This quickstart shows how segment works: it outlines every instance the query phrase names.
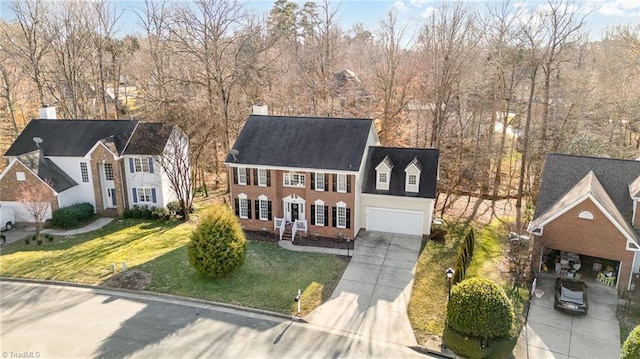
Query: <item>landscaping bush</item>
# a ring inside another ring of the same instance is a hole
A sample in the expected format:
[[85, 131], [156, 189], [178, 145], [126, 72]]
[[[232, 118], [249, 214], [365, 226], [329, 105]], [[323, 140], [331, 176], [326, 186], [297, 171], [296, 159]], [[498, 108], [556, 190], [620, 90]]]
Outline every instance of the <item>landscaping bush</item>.
[[151, 215], [151, 219], [158, 220], [166, 220], [170, 219], [170, 215], [169, 211], [165, 208], [156, 208], [152, 210]]
[[26, 237], [24, 241], [26, 245], [29, 245], [30, 243], [30, 238], [28, 237]]
[[37, 245], [42, 245], [42, 239], [38, 239], [37, 241]]
[[452, 289], [447, 311], [447, 325], [459, 332], [469, 336], [488, 339], [508, 336], [514, 322], [515, 316], [513, 306], [504, 291], [496, 284], [488, 279], [480, 278], [470, 278], [459, 283]]
[[172, 201], [167, 204], [167, 209], [171, 215], [177, 216], [184, 217], [184, 212], [181, 207], [180, 203], [177, 201]]
[[36, 241], [37, 237], [36, 235], [32, 235], [31, 239], [32, 241]]
[[629, 335], [625, 341], [622, 347], [620, 359], [631, 359], [640, 358], [640, 325], [635, 327], [635, 328]]
[[244, 233], [234, 213], [227, 206], [215, 206], [207, 213], [192, 234], [191, 241], [188, 246], [188, 258], [191, 265], [202, 275], [213, 278], [221, 278], [226, 276], [243, 263], [245, 258], [246, 242]]
[[67, 207], [61, 208], [53, 212], [52, 217], [52, 226], [58, 228], [70, 228], [77, 227], [79, 224], [90, 221], [94, 215], [94, 207], [89, 203], [80, 203]]
[[47, 234], [46, 233], [45, 238], [47, 238], [49, 242], [53, 241], [54, 239], [53, 235], [49, 234]]
[[443, 334], [443, 339], [451, 349], [455, 348], [455, 353], [460, 356], [471, 359], [491, 358], [494, 359], [513, 358], [512, 353], [517, 340], [517, 338], [510, 337], [506, 338], [496, 338], [491, 340], [488, 346], [481, 348], [481, 339], [468, 336], [458, 332], [450, 327], [446, 327]]

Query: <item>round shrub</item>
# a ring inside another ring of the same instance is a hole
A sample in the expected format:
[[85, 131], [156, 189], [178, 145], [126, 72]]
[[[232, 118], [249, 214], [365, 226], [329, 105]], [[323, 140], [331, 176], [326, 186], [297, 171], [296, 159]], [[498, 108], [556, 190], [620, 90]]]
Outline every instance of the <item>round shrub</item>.
[[191, 265], [201, 274], [207, 277], [216, 278], [225, 277], [244, 262], [246, 246], [246, 241], [244, 233], [234, 213], [227, 206], [218, 206], [212, 208], [204, 217], [192, 234], [188, 249], [188, 258]]
[[633, 331], [629, 335], [625, 341], [622, 347], [620, 359], [629, 359], [640, 358], [640, 325], [635, 327]]
[[508, 336], [512, 327], [515, 316], [513, 306], [504, 291], [496, 284], [488, 279], [480, 278], [469, 278], [456, 285], [452, 290], [447, 312], [447, 324], [453, 329], [470, 336], [489, 339]]
[[79, 203], [66, 207], [60, 208], [52, 213], [52, 226], [58, 228], [70, 228], [75, 227], [82, 223], [90, 221], [94, 215], [94, 208], [92, 204], [88, 203]]

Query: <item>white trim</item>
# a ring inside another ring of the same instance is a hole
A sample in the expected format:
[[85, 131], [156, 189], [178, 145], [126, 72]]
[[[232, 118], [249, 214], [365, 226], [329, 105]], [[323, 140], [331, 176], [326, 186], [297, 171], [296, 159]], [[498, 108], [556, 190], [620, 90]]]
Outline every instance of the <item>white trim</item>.
[[588, 220], [593, 220], [594, 218], [594, 214], [589, 211], [588, 211], [584, 210], [586, 211], [582, 211], [578, 214], [578, 218]]
[[[339, 193], [347, 193], [348, 185], [348, 176], [345, 174], [337, 174], [336, 179], [337, 183], [336, 184], [336, 191]], [[342, 190], [341, 187], [341, 183], [343, 186]]]
[[[306, 173], [295, 171], [297, 172], [287, 172], [283, 173], [283, 187], [294, 188], [306, 188]], [[296, 186], [292, 184], [292, 178], [297, 176]], [[289, 184], [286, 183], [289, 182]]]
[[[248, 219], [248, 214], [250, 210], [248, 203], [248, 198], [246, 194], [242, 193], [240, 193], [237, 197], [239, 201], [238, 202], [238, 217], [242, 219]], [[242, 210], [242, 205], [243, 201], [246, 206], [247, 210], [247, 214], [243, 217]]]
[[[314, 172], [314, 190], [317, 191], [324, 192], [328, 190], [325, 187], [325, 185], [326, 173], [322, 172]], [[318, 183], [321, 183], [322, 185], [322, 189], [318, 189]], [[323, 177], [322, 178], [322, 181], [318, 182], [319, 176]]]
[[[421, 171], [415, 164], [411, 163], [404, 169], [405, 175], [405, 191], [415, 193], [419, 192]], [[415, 184], [410, 184], [409, 181], [410, 176], [415, 176]]]
[[223, 164], [232, 168], [242, 166], [242, 167], [257, 168], [262, 168], [286, 172], [301, 172], [299, 173], [308, 172], [314, 172], [337, 173], [350, 174], [354, 175], [360, 172], [357, 170], [350, 171], [344, 170], [338, 170], [326, 168], [308, 168], [298, 167], [276, 166], [270, 166], [255, 164], [242, 163], [242, 164], [234, 162], [226, 162]]
[[0, 180], [2, 180], [13, 166], [16, 164], [14, 163], [19, 163], [30, 173], [41, 182], [47, 186], [53, 192], [54, 196], [58, 196], [59, 193], [43, 180], [36, 174], [31, 170], [22, 162], [17, 158], [14, 158], [10, 163], [0, 175]]
[[[236, 167], [237, 173], [237, 179], [238, 185], [247, 185], [247, 167], [243, 167], [240, 166]], [[242, 175], [241, 176], [240, 170], [244, 170], [244, 174]]]
[[[262, 187], [266, 187], [268, 183], [268, 170], [264, 168], [257, 168], [256, 171], [258, 179], [257, 178], [258, 186]], [[261, 175], [261, 171], [265, 172], [264, 173], [264, 182], [261, 182], [262, 177]]]
[[621, 227], [619, 223], [612, 218], [609, 212], [605, 210], [603, 206], [590, 194], [592, 193], [587, 193], [576, 200], [572, 203], [567, 205], [545, 221], [539, 224], [534, 228], [529, 228], [528, 232], [534, 235], [533, 231], [537, 228], [541, 230], [540, 234], [534, 234], [540, 236], [542, 232], [544, 226], [549, 223], [568, 212], [570, 210], [581, 204], [586, 200], [589, 199], [600, 211], [619, 231], [627, 240], [635, 243], [634, 239]]
[[102, 146], [103, 147], [112, 155], [114, 160], [118, 160], [119, 158], [119, 156], [111, 151], [101, 140], [100, 140], [96, 142], [96, 143], [83, 157], [86, 159], [91, 159], [91, 157], [92, 153], [96, 150], [98, 146]]
[[[264, 195], [260, 195], [258, 198], [258, 217], [260, 217], [256, 219], [263, 221], [268, 221], [268, 211], [269, 213], [268, 206], [268, 197]], [[262, 215], [262, 209], [263, 211], [262, 205], [263, 201], [267, 207], [265, 208], [264, 217]]]
[[[315, 212], [315, 223], [312, 223], [313, 225], [318, 226], [324, 226], [325, 216], [325, 203], [323, 200], [319, 199], [315, 201], [314, 200]], [[318, 213], [321, 212], [322, 220], [323, 221], [318, 221]], [[322, 210], [320, 211], [317, 209], [321, 208]]]
[[[342, 201], [336, 203], [336, 228], [346, 229], [347, 218], [347, 210], [346, 212], [347, 207], [346, 203]], [[340, 225], [340, 208], [344, 208], [344, 225]]]
[[[389, 190], [390, 175], [390, 171], [388, 171], [376, 170], [376, 189], [379, 190]], [[380, 175], [382, 175], [383, 173], [386, 177], [384, 182], [380, 181]]]
[[425, 197], [419, 197], [397, 196], [384, 194], [362, 193], [361, 196], [364, 197], [380, 198], [389, 199], [399, 199], [413, 201], [418, 201], [435, 200], [435, 198]]

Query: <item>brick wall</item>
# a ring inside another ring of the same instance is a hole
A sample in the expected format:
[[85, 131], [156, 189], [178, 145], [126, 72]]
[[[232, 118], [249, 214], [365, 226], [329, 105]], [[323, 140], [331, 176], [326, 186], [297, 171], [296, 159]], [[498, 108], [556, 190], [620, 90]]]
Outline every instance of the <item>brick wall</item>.
[[122, 166], [114, 158], [113, 154], [104, 147], [102, 146], [97, 146], [95, 150], [91, 154], [91, 158], [90, 163], [91, 167], [93, 188], [96, 205], [96, 212], [100, 213], [104, 212], [104, 207], [102, 186], [101, 177], [101, 164], [107, 163], [111, 163], [113, 168], [114, 184], [116, 195], [116, 206], [118, 215], [122, 217], [125, 206], [125, 201], [123, 197], [123, 179]]
[[[20, 162], [16, 162], [8, 171], [0, 181], [0, 201], [21, 201], [22, 186], [26, 186], [29, 188], [36, 188], [38, 193], [42, 196], [42, 201], [50, 202], [52, 212], [58, 209], [58, 202], [57, 198], [54, 194], [53, 190], [44, 183], [30, 171]], [[17, 181], [17, 172], [23, 172], [25, 176], [25, 181]]]
[[[620, 261], [621, 265], [620, 276], [618, 280], [618, 290], [626, 292], [629, 281], [634, 253], [626, 250], [626, 239], [623, 235], [589, 199], [544, 226], [543, 235], [535, 238], [536, 250], [533, 260], [535, 269], [539, 268], [539, 254], [542, 247], [548, 248], [601, 258]], [[594, 220], [582, 219], [577, 216], [583, 211], [588, 211], [593, 214]]]
[[[240, 219], [242, 226], [248, 230], [264, 230], [273, 231], [274, 217], [283, 218], [285, 212], [283, 198], [294, 195], [305, 200], [304, 211], [308, 226], [308, 235], [315, 235], [327, 237], [336, 237], [340, 234], [346, 237], [353, 237], [356, 214], [355, 201], [355, 176], [350, 174], [351, 188], [351, 193], [333, 192], [333, 176], [327, 173], [327, 188], [323, 191], [316, 191], [311, 189], [311, 172], [305, 172], [305, 188], [284, 187], [283, 182], [284, 173], [289, 171], [270, 170], [271, 187], [263, 187], [254, 184], [254, 171], [249, 169], [249, 180], [247, 185], [233, 184], [234, 170], [231, 166], [229, 174], [231, 185], [231, 206], [235, 212], [235, 200], [239, 194], [244, 193], [251, 202], [250, 210], [254, 211], [254, 204], [260, 195], [267, 196], [272, 203], [272, 221], [264, 221], [255, 218], [253, 211], [251, 219]], [[341, 201], [350, 209], [350, 219], [351, 229], [332, 227], [332, 213], [331, 208]], [[322, 199], [329, 208], [329, 226], [316, 226], [311, 223], [311, 207], [317, 199]]]

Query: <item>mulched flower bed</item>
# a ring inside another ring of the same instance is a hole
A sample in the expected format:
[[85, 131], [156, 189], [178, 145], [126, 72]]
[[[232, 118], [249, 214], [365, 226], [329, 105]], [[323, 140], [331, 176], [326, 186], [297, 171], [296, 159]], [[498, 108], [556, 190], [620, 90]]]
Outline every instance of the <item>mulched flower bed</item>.
[[[303, 246], [311, 246], [327, 248], [347, 249], [347, 244], [351, 250], [355, 247], [353, 241], [348, 242], [343, 239], [325, 237], [311, 236], [297, 236], [292, 244]], [[245, 231], [245, 235], [248, 240], [270, 242], [278, 242], [280, 238], [275, 234], [270, 232], [252, 231]]]

